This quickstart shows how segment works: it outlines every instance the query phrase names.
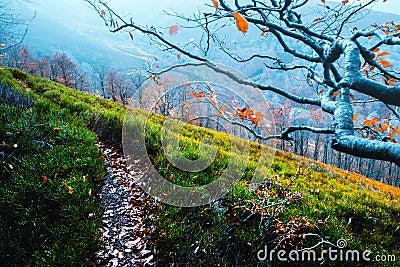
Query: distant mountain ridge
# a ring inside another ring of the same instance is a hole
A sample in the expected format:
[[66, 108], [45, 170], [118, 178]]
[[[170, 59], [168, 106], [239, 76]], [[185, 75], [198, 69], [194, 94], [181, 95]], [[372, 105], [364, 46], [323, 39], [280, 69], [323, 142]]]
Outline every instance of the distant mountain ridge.
[[[110, 33], [102, 21], [95, 12], [82, 2], [82, 7], [78, 9], [70, 7], [68, 3], [56, 2], [59, 7], [55, 9], [44, 1], [36, 0], [25, 6], [21, 6], [23, 13], [29, 16], [36, 11], [37, 15], [29, 29], [26, 39], [28, 46], [42, 54], [51, 54], [57, 51], [62, 51], [66, 52], [80, 63], [87, 63], [91, 65], [110, 65], [118, 69], [127, 69], [145, 65], [147, 61], [171, 56], [166, 53], [161, 54], [157, 47], [150, 45], [146, 37], [133, 33], [135, 39], [131, 40], [128, 34], [116, 34]], [[383, 23], [387, 21], [400, 21], [399, 15], [372, 10], [368, 15], [368, 20], [364, 19], [354, 25], [360, 28], [365, 28], [374, 23]], [[257, 31], [251, 30], [244, 36], [235, 33], [232, 38], [238, 41], [237, 49], [254, 45], [262, 44], [265, 40], [261, 38], [255, 42], [247, 42], [260, 35]], [[176, 23], [185, 23], [184, 21], [168, 16], [162, 16], [162, 20], [153, 22], [155, 26], [159, 26], [161, 31]], [[179, 39], [189, 41], [196, 33], [189, 29], [184, 29]], [[304, 12], [303, 19], [311, 21], [318, 15], [313, 12]], [[320, 1], [314, 0], [315, 5], [307, 8], [324, 8]], [[218, 51], [214, 51], [215, 57], [219, 61], [224, 61], [223, 57], [218, 57]], [[336, 2], [326, 2], [326, 6], [334, 6], [340, 4]], [[140, 17], [135, 20], [140, 23]], [[226, 64], [230, 62], [219, 62]]]

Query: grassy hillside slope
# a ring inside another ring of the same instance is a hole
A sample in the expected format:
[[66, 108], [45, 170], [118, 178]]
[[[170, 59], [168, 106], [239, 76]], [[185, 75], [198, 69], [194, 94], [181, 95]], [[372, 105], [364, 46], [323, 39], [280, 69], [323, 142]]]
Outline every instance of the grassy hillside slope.
[[[313, 246], [323, 239], [333, 243], [342, 238], [348, 241], [346, 249], [371, 250], [374, 255], [394, 254], [400, 260], [400, 190], [364, 177], [290, 154], [278, 150], [271, 168], [265, 171], [266, 181], [254, 187], [250, 181], [258, 160], [257, 144], [251, 144], [252, 153], [242, 180], [225, 198], [208, 206], [193, 208], [178, 208], [161, 204], [157, 210], [156, 231], [153, 239], [157, 250], [157, 261], [161, 266], [174, 261], [176, 265], [203, 266], [251, 266], [286, 265], [274, 258], [272, 262], [260, 262], [257, 258], [257, 252], [265, 247], [290, 250]], [[0, 258], [8, 259], [20, 253], [16, 248], [25, 244], [23, 256], [48, 266], [85, 256], [93, 252], [98, 244], [94, 227], [98, 224], [95, 193], [102, 170], [98, 152], [94, 147], [94, 136], [88, 130], [97, 134], [98, 138], [120, 145], [125, 111], [121, 105], [61, 86], [43, 79], [30, 76], [17, 70], [0, 69], [0, 80], [19, 92], [30, 103], [21, 108], [9, 101], [2, 102], [1, 108], [13, 116], [2, 116], [1, 141], [10, 144], [30, 144], [34, 139], [40, 144], [29, 146], [21, 155], [3, 156], [1, 165], [0, 226], [2, 231], [0, 244], [15, 244], [10, 247], [0, 245]], [[202, 136], [212, 139], [217, 145], [216, 160], [204, 171], [188, 175], [170, 165], [161, 148], [160, 131], [165, 118], [154, 115], [146, 126], [146, 147], [152, 161], [162, 175], [174, 183], [191, 186], [207, 183], [217, 178], [228, 163], [231, 153], [227, 135], [206, 129], [187, 125], [181, 132], [181, 149], [187, 158], [195, 159], [199, 157], [198, 145]], [[47, 197], [54, 201], [59, 215], [56, 223], [50, 224], [52, 211], [46, 205]], [[50, 249], [58, 242], [80, 244], [73, 253], [65, 247], [58, 247], [55, 252]], [[24, 140], [15, 139], [21, 129], [36, 129], [30, 134], [22, 134]], [[329, 264], [343, 266], [348, 263], [357, 267], [358, 263], [327, 262]], [[95, 219], [88, 219], [87, 213], [96, 213]], [[145, 116], [144, 111], [136, 110], [137, 116]], [[312, 266], [312, 263], [299, 262], [298, 265]], [[55, 181], [44, 183], [43, 176]], [[83, 210], [82, 203], [93, 203]], [[93, 242], [83, 243], [90, 235]], [[68, 185], [74, 189], [74, 193], [70, 195]], [[23, 215], [34, 217], [38, 222], [31, 218], [26, 219]], [[69, 225], [72, 217], [76, 225]], [[44, 124], [44, 129], [33, 127]], [[13, 211], [16, 215], [9, 216], [9, 210]], [[59, 235], [68, 231], [70, 236]], [[94, 189], [89, 197], [89, 187]]]
[[[45, 98], [39, 98], [31, 92], [22, 91], [19, 85], [13, 84], [11, 89], [9, 84], [0, 82], [0, 266], [70, 266], [91, 265], [99, 245], [100, 208], [97, 194], [100, 182], [104, 174], [100, 152], [95, 145], [96, 135], [87, 129], [83, 119], [78, 120], [69, 111], [60, 107]], [[6, 80], [12, 76], [6, 78], [2, 72], [2, 79]]]

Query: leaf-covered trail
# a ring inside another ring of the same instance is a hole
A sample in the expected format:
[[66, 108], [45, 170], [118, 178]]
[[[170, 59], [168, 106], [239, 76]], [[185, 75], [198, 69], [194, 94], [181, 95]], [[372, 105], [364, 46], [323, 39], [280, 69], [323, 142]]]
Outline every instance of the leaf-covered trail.
[[100, 143], [99, 146], [102, 150], [107, 166], [107, 173], [101, 193], [101, 203], [104, 210], [101, 232], [104, 246], [97, 254], [98, 261], [97, 262], [98, 266], [154, 266], [154, 250], [149, 242], [154, 229], [152, 225], [153, 218], [151, 210], [156, 204], [153, 199], [146, 194], [136, 185], [135, 180], [143, 174], [140, 161], [135, 161], [133, 165], [127, 166], [127, 160], [118, 150]]

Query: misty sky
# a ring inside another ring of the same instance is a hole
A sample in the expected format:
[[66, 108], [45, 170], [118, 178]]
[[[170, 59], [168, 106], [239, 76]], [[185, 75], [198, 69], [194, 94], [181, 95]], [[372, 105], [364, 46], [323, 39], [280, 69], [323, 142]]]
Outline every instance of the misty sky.
[[[162, 19], [163, 9], [168, 11], [173, 10], [180, 12], [190, 12], [197, 9], [197, 6], [203, 2], [196, 0], [192, 1], [178, 0], [147, 0], [143, 1], [133, 0], [110, 0], [110, 6], [114, 8], [118, 13], [137, 18], [140, 22], [156, 24], [157, 20]], [[91, 21], [94, 19], [101, 21], [100, 19], [94, 11], [90, 9], [89, 5], [82, 0], [54, 1], [56, 0], [33, 0], [29, 8], [37, 11], [39, 16], [44, 12], [55, 17], [64, 18], [67, 20], [73, 20], [78, 19], [86, 21]]]
[[[207, 3], [210, 4], [212, 0], [110, 0], [110, 6], [114, 7], [119, 12], [136, 18], [144, 23], [149, 23], [156, 24], [157, 20], [162, 19], [161, 14], [163, 10], [174, 10], [178, 12], [191, 13], [196, 11], [199, 6], [203, 6]], [[71, 16], [71, 14], [75, 14], [76, 18], [93, 19], [96, 15], [88, 7], [88, 5], [81, 0], [68, 0], [64, 1], [46, 0], [33, 0], [33, 7], [40, 11], [43, 9], [47, 10], [55, 15], [62, 17], [66, 15]], [[400, 0], [389, 0], [385, 3], [381, 0], [374, 7], [373, 9], [400, 15]], [[336, 2], [341, 2], [341, 0], [332, 0]], [[311, 0], [316, 2], [320, 2], [320, 0]], [[353, 2], [358, 0], [349, 0]]]
[[[121, 33], [119, 37], [109, 32], [108, 28], [104, 26], [102, 19], [99, 16], [87, 3], [82, 0], [30, 0], [28, 1], [19, 1], [27, 3], [21, 8], [29, 18], [37, 11], [37, 15], [30, 26], [26, 40], [34, 49], [43, 50], [42, 53], [53, 53], [60, 50], [68, 52], [72, 56], [74, 51], [70, 51], [76, 43], [67, 42], [73, 40], [81, 42], [104, 43], [114, 50], [129, 45], [131, 49], [126, 49], [122, 52], [130, 56], [141, 58], [150, 51], [138, 51], [141, 49], [146, 49], [140, 39], [140, 33], [134, 33], [135, 42], [129, 42], [129, 36], [125, 34]], [[205, 4], [212, 5], [212, 0], [108, 0], [110, 6], [118, 13], [128, 18], [132, 17], [135, 23], [142, 25], [148, 25], [165, 27], [165, 29], [176, 23], [182, 23], [182, 20], [163, 15], [163, 10], [172, 11], [190, 16], [199, 9], [212, 11], [213, 7], [206, 7]], [[393, 13], [400, 15], [400, 0], [389, 0], [385, 3], [381, 0], [373, 7], [376, 10]], [[385, 18], [379, 18], [373, 17], [368, 19], [370, 23], [383, 23]], [[196, 33], [194, 30], [186, 38], [193, 38]], [[322, 5], [321, 0], [309, 0], [312, 2]], [[332, 0], [340, 3], [343, 0]], [[234, 38], [240, 38], [239, 34]], [[78, 36], [82, 39], [73, 38]], [[376, 19], [381, 21], [371, 21]]]

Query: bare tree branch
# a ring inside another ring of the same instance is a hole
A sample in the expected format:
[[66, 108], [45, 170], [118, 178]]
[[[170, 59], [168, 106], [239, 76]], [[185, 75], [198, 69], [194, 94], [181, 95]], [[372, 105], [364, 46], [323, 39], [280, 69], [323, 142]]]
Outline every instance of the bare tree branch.
[[344, 25], [351, 19], [351, 17], [358, 13], [362, 10], [364, 9], [373, 3], [377, 1], [375, 0], [370, 0], [370, 1], [363, 5], [362, 5], [358, 8], [352, 11], [342, 22], [336, 35], [337, 38], [339, 38], [341, 33], [342, 33]]
[[224, 75], [241, 85], [245, 85], [260, 89], [260, 90], [269, 91], [276, 93], [298, 103], [302, 104], [306, 104], [318, 106], [321, 106], [321, 101], [317, 99], [313, 99], [299, 96], [297, 96], [282, 89], [274, 86], [268, 85], [259, 84], [255, 82], [243, 79], [238, 77], [234, 74], [228, 71], [221, 68], [216, 64], [208, 61], [201, 63], [187, 63], [183, 64], [175, 65], [160, 72], [155, 73], [155, 75], [160, 75], [167, 72], [179, 67], [188, 66], [206, 66], [212, 69], [216, 72]]
[[391, 111], [400, 121], [400, 115], [395, 109], [390, 106], [391, 105], [386, 104], [387, 107], [390, 111], [391, 109]]
[[[205, 30], [206, 44], [205, 51], [208, 51], [211, 45], [215, 44], [229, 57], [239, 63], [246, 63], [255, 59], [266, 60], [262, 64], [271, 70], [290, 71], [298, 69], [307, 69], [304, 79], [310, 84], [315, 83], [324, 88], [321, 93], [313, 98], [306, 92], [302, 94], [290, 92], [290, 88], [284, 88], [243, 79], [220, 67], [210, 59], [206, 52], [204, 56], [198, 55], [183, 45], [179, 45], [172, 42], [154, 28], [142, 27], [131, 21], [127, 21], [116, 13], [102, 0], [85, 0], [100, 14], [104, 8], [109, 16], [101, 15], [112, 32], [118, 32], [127, 29], [132, 29], [142, 32], [164, 45], [167, 50], [174, 50], [196, 61], [170, 67], [156, 75], [161, 74], [181, 66], [207, 66], [216, 72], [229, 78], [239, 84], [274, 93], [300, 104], [319, 107], [324, 111], [334, 115], [334, 128], [316, 128], [308, 126], [291, 126], [278, 135], [269, 138], [289, 139], [289, 134], [298, 131], [308, 131], [320, 134], [334, 134], [335, 138], [332, 144], [334, 149], [356, 156], [386, 160], [393, 162], [400, 166], [400, 144], [356, 137], [353, 122], [353, 103], [350, 97], [350, 89], [374, 98], [383, 103], [398, 117], [400, 116], [393, 107], [400, 107], [400, 87], [380, 83], [362, 75], [362, 59], [375, 68], [375, 73], [398, 80], [398, 71], [387, 69], [388, 64], [379, 64], [373, 51], [383, 45], [394, 46], [400, 45], [400, 32], [394, 30], [387, 36], [387, 28], [376, 26], [372, 30], [359, 31], [355, 28], [352, 33], [345, 33], [345, 28], [363, 14], [362, 12], [379, 0], [370, 0], [357, 3], [338, 4], [331, 11], [324, 7], [318, 11], [323, 17], [315, 19], [313, 23], [302, 22], [302, 9], [310, 2], [306, 0], [264, 1], [253, 0], [245, 4], [237, 0], [219, 0], [220, 5], [214, 13], [209, 13], [193, 18], [180, 17], [197, 25], [193, 27]], [[213, 25], [217, 26], [220, 21], [234, 19], [234, 12], [240, 14], [245, 21], [250, 24], [263, 35], [269, 33], [285, 54], [293, 56], [296, 61], [289, 67], [279, 57], [262, 52], [244, 56], [239, 52], [231, 53], [218, 37], [218, 31], [212, 31]], [[370, 45], [363, 39], [372, 35], [380, 39], [371, 49], [364, 48]], [[259, 135], [250, 126], [246, 128], [258, 138], [267, 138]], [[229, 120], [233, 124], [241, 124], [241, 121]], [[116, 26], [116, 21], [123, 24]], [[271, 60], [276, 65], [271, 67]]]

